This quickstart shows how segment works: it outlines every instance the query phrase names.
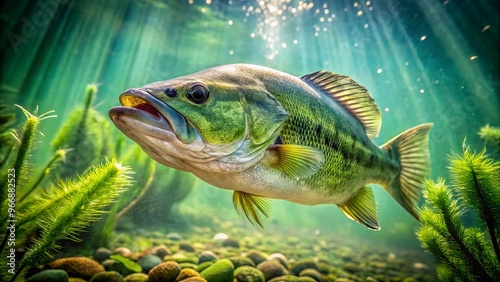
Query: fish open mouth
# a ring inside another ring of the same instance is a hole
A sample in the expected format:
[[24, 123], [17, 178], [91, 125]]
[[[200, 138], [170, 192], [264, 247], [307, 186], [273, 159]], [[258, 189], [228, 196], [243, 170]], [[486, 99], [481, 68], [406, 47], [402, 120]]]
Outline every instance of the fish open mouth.
[[162, 101], [152, 95], [141, 89], [130, 89], [120, 94], [120, 102], [122, 106], [112, 107], [109, 112], [110, 117], [120, 130], [119, 121], [125, 117], [137, 121], [141, 123], [140, 130], [153, 136], [158, 137], [169, 132], [174, 133], [183, 143], [188, 144], [194, 141], [198, 135], [196, 128], [191, 124], [179, 113]]

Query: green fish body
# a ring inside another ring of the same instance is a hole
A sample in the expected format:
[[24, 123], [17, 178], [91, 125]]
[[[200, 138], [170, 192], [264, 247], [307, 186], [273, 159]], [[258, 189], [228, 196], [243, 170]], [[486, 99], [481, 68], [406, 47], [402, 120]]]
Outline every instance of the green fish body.
[[374, 183], [382, 185], [408, 212], [417, 217], [414, 207], [420, 195], [420, 183], [429, 172], [428, 133], [433, 124], [423, 124], [402, 133], [380, 147], [374, 144], [370, 138], [378, 135], [381, 124], [380, 111], [367, 90], [346, 76], [320, 71], [299, 78], [279, 71], [254, 65], [237, 64], [216, 67], [168, 81], [157, 82], [126, 91], [120, 96], [121, 106], [110, 109], [110, 116], [116, 126], [137, 143], [154, 159], [165, 165], [192, 173], [214, 186], [234, 191], [233, 200], [236, 210], [244, 213], [251, 222], [263, 225], [259, 212], [267, 216], [269, 207], [268, 198], [282, 199], [306, 205], [335, 204], [349, 217], [374, 230], [380, 229], [372, 190], [367, 184]]

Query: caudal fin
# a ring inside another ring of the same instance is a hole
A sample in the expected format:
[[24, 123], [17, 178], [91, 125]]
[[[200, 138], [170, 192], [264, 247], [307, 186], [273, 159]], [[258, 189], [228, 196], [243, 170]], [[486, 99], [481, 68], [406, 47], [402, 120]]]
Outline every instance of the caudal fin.
[[397, 160], [400, 164], [400, 169], [399, 173], [386, 187], [387, 191], [411, 214], [418, 220], [418, 215], [415, 210], [415, 206], [421, 194], [421, 183], [430, 172], [430, 159], [428, 146], [429, 132], [433, 125], [432, 123], [425, 123], [407, 130], [380, 147], [387, 150], [390, 156]]

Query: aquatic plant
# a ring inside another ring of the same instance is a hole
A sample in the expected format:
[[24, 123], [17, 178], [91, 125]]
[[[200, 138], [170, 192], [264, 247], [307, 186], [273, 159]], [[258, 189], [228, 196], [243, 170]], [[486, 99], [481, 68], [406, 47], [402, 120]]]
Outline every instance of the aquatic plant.
[[500, 127], [495, 127], [491, 126], [488, 124], [484, 125], [486, 126], [481, 127], [479, 133], [478, 131], [478, 135], [487, 143], [491, 143], [492, 145], [496, 145], [500, 150]]
[[[27, 119], [22, 129], [15, 139], [17, 141], [0, 170], [1, 201], [2, 207], [9, 211], [8, 216], [2, 222], [1, 230], [5, 232], [0, 250], [5, 257], [16, 256], [15, 249], [22, 247], [28, 250], [23, 258], [12, 268], [5, 264], [0, 265], [0, 281], [7, 281], [9, 277], [13, 282], [28, 267], [32, 267], [45, 262], [49, 258], [52, 251], [58, 249], [58, 242], [62, 239], [78, 240], [77, 234], [99, 218], [104, 213], [106, 208], [114, 201], [125, 186], [130, 185], [130, 169], [122, 166], [115, 159], [109, 160], [102, 164], [89, 170], [83, 175], [59, 182], [40, 193], [33, 192], [45, 175], [43, 171], [32, 185], [28, 182], [27, 175], [31, 175], [33, 169], [30, 158], [35, 144], [34, 140], [38, 133], [38, 124], [44, 119], [55, 116], [49, 112], [39, 116], [32, 114], [21, 107]], [[57, 159], [65, 156], [64, 151], [58, 151], [45, 168], [44, 172], [51, 168]], [[40, 230], [39, 236], [30, 243], [26, 239], [35, 233]], [[25, 191], [25, 196], [16, 201], [18, 191]], [[15, 225], [11, 223], [7, 227], [8, 219], [16, 220]], [[15, 226], [15, 237], [9, 236]]]
[[15, 120], [15, 115], [8, 110], [11, 110], [0, 101], [0, 163], [3, 163], [13, 145], [13, 139], [10, 133], [10, 129], [13, 125]]
[[[464, 146], [462, 155], [452, 154], [450, 162], [450, 169], [453, 189], [446, 185], [443, 179], [436, 181], [426, 180], [424, 194], [428, 204], [419, 211], [421, 226], [417, 231], [417, 235], [423, 247], [434, 255], [439, 264], [437, 269], [438, 277], [444, 281], [493, 281], [500, 276], [500, 250], [499, 246], [500, 232], [500, 163], [487, 157], [484, 150], [479, 153], [472, 152], [468, 146]], [[466, 213], [473, 213], [477, 220], [477, 226], [466, 227], [461, 218]]]
[[58, 177], [65, 178], [82, 172], [90, 166], [99, 164], [104, 157], [114, 152], [113, 144], [111, 136], [112, 129], [108, 121], [92, 107], [97, 93], [98, 89], [96, 84], [88, 84], [85, 93], [83, 106], [79, 107], [72, 111], [69, 118], [63, 125], [52, 142], [52, 147], [54, 151], [72, 148], [67, 154], [65, 166], [58, 169]]

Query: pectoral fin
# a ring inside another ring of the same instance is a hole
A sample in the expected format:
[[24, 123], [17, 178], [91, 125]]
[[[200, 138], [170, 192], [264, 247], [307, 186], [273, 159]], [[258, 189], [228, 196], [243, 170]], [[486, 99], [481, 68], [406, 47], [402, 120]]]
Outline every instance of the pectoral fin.
[[302, 178], [310, 176], [316, 173], [324, 165], [324, 156], [322, 151], [312, 147], [292, 144], [276, 144], [270, 146], [267, 151], [261, 162], [262, 163], [271, 167], [281, 170], [288, 175], [295, 178]]
[[233, 204], [238, 214], [244, 213], [247, 218], [252, 224], [256, 225], [256, 224], [263, 228], [261, 216], [259, 212], [268, 218], [270, 211], [270, 201], [267, 199], [247, 193], [239, 191], [234, 191], [233, 198]]
[[381, 230], [377, 218], [377, 212], [372, 189], [368, 186], [365, 186], [352, 198], [342, 205], [338, 205], [347, 217], [364, 225], [369, 228], [373, 230]]

